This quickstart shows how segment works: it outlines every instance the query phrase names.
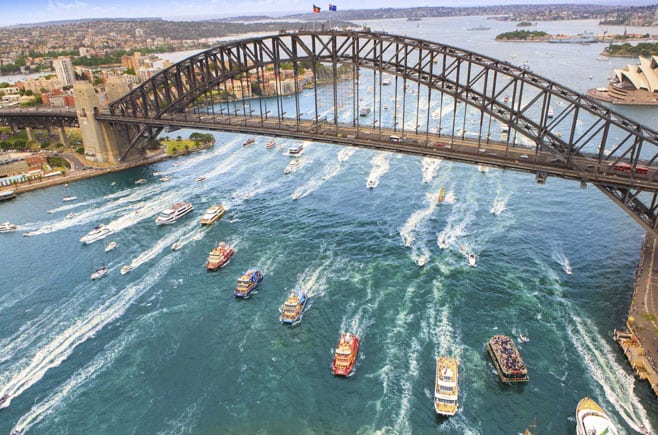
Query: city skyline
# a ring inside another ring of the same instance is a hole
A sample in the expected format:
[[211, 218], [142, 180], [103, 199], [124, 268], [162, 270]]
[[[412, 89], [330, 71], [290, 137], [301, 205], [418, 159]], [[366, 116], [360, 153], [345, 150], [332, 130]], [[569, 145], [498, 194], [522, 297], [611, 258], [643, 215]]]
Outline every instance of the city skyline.
[[[320, 7], [323, 12], [327, 11], [329, 2], [306, 0], [301, 4], [295, 0], [224, 0], [194, 1], [186, 2], [175, 0], [166, 1], [144, 0], [137, 1], [121, 0], [110, 0], [100, 3], [76, 0], [68, 1], [42, 0], [27, 0], [20, 2], [13, 2], [5, 6], [0, 17], [0, 26], [8, 26], [66, 20], [105, 18], [162, 18], [168, 20], [197, 20], [223, 18], [244, 15], [258, 15], [277, 16], [298, 13], [311, 12], [314, 4]], [[441, 1], [428, 4], [427, 0], [391, 0], [386, 3], [386, 8], [394, 8], [456, 6], [453, 2]], [[362, 0], [355, 5], [353, 2], [330, 2], [337, 5], [338, 10], [365, 9], [377, 9], [381, 7], [381, 2], [376, 0]], [[457, 6], [466, 7], [519, 4], [513, 0], [465, 0]], [[572, 0], [525, 0], [523, 4], [537, 4], [580, 3]], [[605, 0], [596, 3], [605, 4], [621, 4], [622, 2]], [[651, 1], [633, 1], [635, 5], [651, 4]]]

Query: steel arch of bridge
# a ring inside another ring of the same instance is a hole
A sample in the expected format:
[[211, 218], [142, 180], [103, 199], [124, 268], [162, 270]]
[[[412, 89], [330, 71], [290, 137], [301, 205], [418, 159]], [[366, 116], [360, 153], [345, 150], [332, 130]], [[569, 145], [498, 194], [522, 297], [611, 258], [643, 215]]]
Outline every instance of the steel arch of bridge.
[[[384, 33], [365, 31], [323, 31], [319, 32], [290, 32], [229, 42], [190, 57], [162, 71], [120, 99], [109, 105], [109, 114], [96, 114], [99, 120], [112, 123], [128, 137], [128, 151], [157, 136], [168, 120], [180, 119], [179, 114], [198, 113], [215, 114], [213, 90], [225, 89], [224, 85], [235, 80], [259, 81], [259, 75], [270, 66], [279, 77], [286, 63], [292, 65], [296, 100], [294, 116], [286, 116], [281, 107], [281, 95], [276, 95], [276, 114], [263, 109], [263, 98], [252, 99], [231, 114], [227, 98], [225, 117], [249, 119], [273, 117], [299, 123], [303, 115], [300, 111], [298, 81], [302, 62], [310, 62], [317, 78], [316, 64], [329, 64], [332, 72], [333, 100], [337, 102], [338, 65], [347, 65], [352, 68], [356, 94], [353, 98], [353, 124], [358, 128], [360, 69], [373, 71], [373, 83], [379, 86], [379, 126], [373, 121], [373, 130], [382, 129], [381, 115], [382, 111], [381, 88], [383, 75], [394, 77], [396, 89], [395, 116], [398, 110], [398, 79], [406, 86], [409, 82], [426, 90], [428, 104], [440, 97], [441, 105], [440, 125], [443, 118], [444, 98], [452, 104], [453, 119], [446, 135], [442, 126], [431, 128], [430, 110], [419, 119], [420, 95], [415, 106], [416, 122], [412, 132], [426, 134], [426, 146], [435, 138], [466, 139], [466, 110], [475, 109], [480, 115], [479, 131], [475, 140], [479, 143], [503, 143], [506, 150], [520, 146], [516, 138], [522, 138], [535, 154], [551, 154], [564, 171], [547, 171], [551, 174], [592, 182], [647, 229], [657, 234], [658, 188], [658, 133], [614, 111], [592, 99], [521, 67], [466, 50], [429, 41]], [[391, 131], [405, 133], [405, 90], [401, 94], [403, 122], [401, 128], [395, 122]], [[510, 134], [496, 139], [492, 121], [509, 128]], [[315, 85], [315, 111], [309, 118], [317, 123], [319, 118], [317, 87]], [[334, 103], [332, 125], [339, 127], [338, 107]], [[463, 128], [457, 130], [457, 112], [463, 107]], [[538, 176], [545, 177], [544, 167], [537, 165]], [[212, 104], [202, 107], [200, 100], [207, 102], [209, 97]], [[400, 146], [400, 152], [413, 152]], [[288, 137], [305, 137], [287, 133]]]

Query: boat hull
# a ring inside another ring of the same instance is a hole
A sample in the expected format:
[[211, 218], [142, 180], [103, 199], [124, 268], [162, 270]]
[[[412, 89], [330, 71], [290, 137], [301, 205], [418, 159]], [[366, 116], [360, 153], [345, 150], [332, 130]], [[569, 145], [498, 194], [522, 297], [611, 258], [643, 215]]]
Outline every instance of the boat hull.
[[603, 434], [612, 435], [618, 435], [618, 432], [601, 407], [591, 399], [587, 397], [581, 399], [576, 408], [576, 415], [577, 435]]
[[348, 333], [343, 333], [340, 338], [337, 346], [332, 365], [332, 373], [336, 376], [350, 376], [355, 364], [359, 346], [359, 338], [352, 334]]
[[456, 359], [448, 357], [442, 356], [437, 358], [436, 369], [436, 375], [434, 401], [435, 410], [439, 415], [452, 416], [458, 411], [458, 363]]
[[299, 323], [302, 319], [307, 300], [305, 297], [300, 303], [299, 306], [299, 310], [296, 316], [294, 317], [288, 317], [280, 316], [280, 322], [283, 324], [290, 324], [290, 325]]
[[249, 298], [263, 278], [263, 274], [259, 271], [255, 271], [251, 272], [249, 271], [242, 276], [241, 280], [246, 278], [248, 274], [249, 283], [245, 286], [241, 286], [240, 280], [234, 291], [234, 297], [246, 299]]

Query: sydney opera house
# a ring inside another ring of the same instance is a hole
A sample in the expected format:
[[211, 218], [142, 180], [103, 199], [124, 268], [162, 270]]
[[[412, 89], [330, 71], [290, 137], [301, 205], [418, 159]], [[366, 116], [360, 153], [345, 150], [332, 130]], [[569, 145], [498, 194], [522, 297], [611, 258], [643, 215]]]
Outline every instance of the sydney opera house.
[[649, 57], [639, 57], [640, 65], [628, 65], [622, 69], [615, 69], [614, 76], [606, 88], [599, 88], [588, 90], [588, 95], [597, 99], [615, 104], [638, 105], [658, 105], [658, 56], [653, 56]]

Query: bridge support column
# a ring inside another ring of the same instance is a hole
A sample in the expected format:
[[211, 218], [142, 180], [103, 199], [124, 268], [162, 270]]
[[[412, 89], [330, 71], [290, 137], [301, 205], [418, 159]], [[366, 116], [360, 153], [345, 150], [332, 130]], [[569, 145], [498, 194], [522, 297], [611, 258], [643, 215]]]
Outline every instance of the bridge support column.
[[118, 163], [119, 159], [119, 147], [114, 133], [108, 125], [96, 121], [94, 114], [95, 109], [101, 105], [95, 90], [91, 83], [84, 81], [76, 81], [73, 88], [75, 97], [75, 105], [83, 142], [85, 158], [90, 161], [101, 163]]
[[68, 140], [65, 129], [63, 126], [59, 126], [57, 130], [57, 132], [59, 137], [59, 141], [64, 147], [69, 146]]
[[25, 129], [27, 136], [28, 141], [30, 141], [34, 142], [35, 140], [33, 131], [31, 127], [25, 127]]

